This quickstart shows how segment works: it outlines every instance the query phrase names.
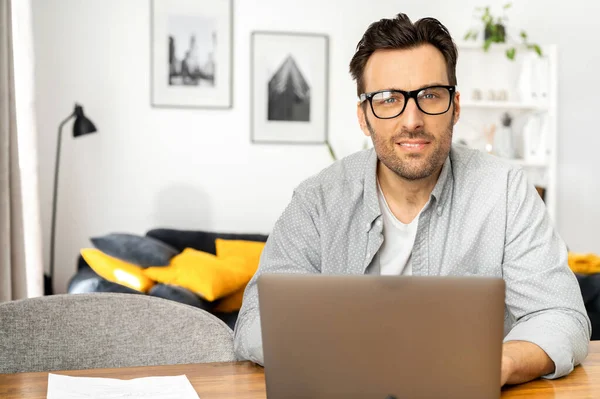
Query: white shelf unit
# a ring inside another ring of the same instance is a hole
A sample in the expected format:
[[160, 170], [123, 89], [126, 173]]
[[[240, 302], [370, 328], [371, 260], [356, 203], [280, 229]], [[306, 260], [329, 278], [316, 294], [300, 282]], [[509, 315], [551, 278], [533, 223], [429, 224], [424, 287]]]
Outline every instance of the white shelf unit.
[[508, 159], [508, 161], [517, 165], [525, 167], [534, 168], [546, 168], [550, 165], [548, 163], [544, 162], [527, 161], [527, 160], [516, 158], [518, 159]]
[[486, 109], [493, 109], [516, 110], [525, 110], [543, 112], [549, 110], [547, 105], [531, 103], [525, 103], [514, 101], [483, 100], [476, 101], [470, 100], [461, 101], [461, 105], [463, 108]]
[[[528, 56], [535, 53], [521, 45], [494, 44], [485, 52], [481, 42], [457, 43], [459, 54], [457, 68], [458, 91], [460, 92], [461, 116], [454, 130], [454, 141], [461, 141], [474, 148], [487, 151], [486, 129], [495, 124], [497, 133], [501, 123], [501, 117], [506, 112], [512, 117], [513, 142], [518, 157], [507, 160], [522, 167], [526, 170], [531, 183], [538, 187], [544, 187], [544, 198], [549, 215], [556, 226], [557, 169], [557, 45], [542, 45], [543, 58], [547, 61], [548, 69], [545, 97], [537, 101], [522, 99], [519, 93], [519, 79], [524, 62]], [[546, 139], [547, 155], [545, 160], [523, 160], [523, 127], [528, 118], [533, 116], [543, 117], [547, 119]], [[516, 47], [516, 56], [514, 60], [509, 60], [504, 53], [511, 47]], [[501, 93], [502, 100], [497, 99], [497, 93]]]

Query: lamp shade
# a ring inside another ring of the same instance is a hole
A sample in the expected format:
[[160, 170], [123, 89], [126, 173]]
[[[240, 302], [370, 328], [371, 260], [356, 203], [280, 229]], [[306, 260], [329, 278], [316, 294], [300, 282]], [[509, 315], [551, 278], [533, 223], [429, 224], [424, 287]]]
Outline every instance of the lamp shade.
[[77, 137], [98, 131], [93, 123], [93, 122], [88, 119], [84, 114], [83, 109], [80, 105], [76, 105], [74, 113], [76, 118], [73, 127], [73, 136]]

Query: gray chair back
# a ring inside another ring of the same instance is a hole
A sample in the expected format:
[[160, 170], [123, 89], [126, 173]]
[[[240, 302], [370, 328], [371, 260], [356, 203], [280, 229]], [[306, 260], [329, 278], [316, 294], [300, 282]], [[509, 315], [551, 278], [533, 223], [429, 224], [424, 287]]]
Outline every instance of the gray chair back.
[[0, 373], [6, 373], [161, 365], [234, 361], [235, 357], [233, 349], [233, 332], [226, 324], [206, 311], [170, 300], [145, 295], [108, 293], [57, 295], [0, 303]]

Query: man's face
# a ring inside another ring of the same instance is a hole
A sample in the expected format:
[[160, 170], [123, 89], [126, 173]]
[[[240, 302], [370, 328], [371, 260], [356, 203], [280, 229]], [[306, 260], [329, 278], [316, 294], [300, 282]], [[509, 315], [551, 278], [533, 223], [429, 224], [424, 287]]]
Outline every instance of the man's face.
[[[413, 99], [409, 100], [403, 112], [394, 119], [379, 119], [374, 115], [368, 100], [358, 106], [358, 119], [365, 136], [371, 136], [375, 150], [381, 163], [399, 176], [407, 180], [417, 180], [427, 178], [440, 170], [448, 155], [451, 147], [453, 126], [458, 120], [460, 111], [459, 94], [456, 93], [453, 104], [446, 113], [439, 115], [429, 115], [421, 111]], [[449, 85], [445, 59], [440, 51], [430, 45], [423, 45], [416, 48], [399, 50], [379, 50], [373, 53], [366, 64], [363, 76], [366, 93], [389, 89], [410, 91], [436, 85]]]

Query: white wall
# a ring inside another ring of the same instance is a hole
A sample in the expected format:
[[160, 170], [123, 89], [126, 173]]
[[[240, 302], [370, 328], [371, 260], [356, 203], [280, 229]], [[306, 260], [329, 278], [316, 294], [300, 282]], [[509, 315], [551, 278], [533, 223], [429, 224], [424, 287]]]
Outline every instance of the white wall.
[[[250, 33], [254, 30], [278, 30], [327, 33], [330, 37], [330, 84], [329, 137], [339, 155], [346, 155], [360, 148], [363, 137], [355, 122], [355, 88], [347, 69], [357, 41], [370, 22], [404, 11], [414, 19], [427, 15], [439, 17], [458, 39], [472, 23], [471, 8], [484, 2], [465, 0], [458, 2], [381, 0], [368, 3], [358, 0], [321, 1], [239, 0], [234, 4], [234, 107], [227, 111], [160, 109], [150, 108], [150, 35], [149, 0], [33, 0], [41, 193], [46, 265], [48, 261], [52, 180], [57, 125], [79, 101], [100, 132], [77, 140], [64, 136], [58, 210], [56, 262], [56, 287], [62, 292], [74, 271], [78, 249], [89, 245], [89, 237], [121, 230], [141, 234], [156, 226], [242, 232], [269, 232], [299, 182], [331, 163], [325, 146], [250, 145], [249, 133], [249, 83]], [[600, 146], [600, 137], [593, 120], [600, 102], [593, 100], [599, 88], [592, 71], [600, 69], [600, 56], [593, 41], [595, 16], [600, 10], [600, 5], [581, 0], [548, 5], [548, 0], [517, 1], [511, 13], [511, 23], [526, 26], [533, 40], [560, 44], [559, 197], [559, 230], [573, 250], [600, 252], [600, 240], [596, 232], [600, 222], [600, 210], [596, 204], [600, 194], [595, 153]]]
[[[150, 228], [162, 226], [186, 229], [245, 232], [268, 232], [291, 197], [293, 188], [303, 179], [331, 163], [326, 146], [251, 145], [249, 129], [249, 80], [250, 34], [253, 30], [277, 30], [326, 33], [330, 36], [330, 139], [341, 156], [361, 148], [363, 138], [355, 119], [355, 87], [348, 73], [348, 64], [365, 27], [375, 19], [392, 16], [398, 11], [398, 0], [386, 0], [367, 7], [361, 0], [320, 1], [242, 0], [234, 3], [234, 107], [230, 110], [155, 109], [150, 107], [150, 13], [148, 0], [33, 0], [34, 25], [41, 192], [46, 265], [48, 261], [53, 173], [58, 123], [71, 112], [75, 100], [84, 105], [86, 113], [97, 126], [99, 133], [74, 140], [66, 135], [63, 144], [59, 189], [56, 260], [56, 287], [62, 292], [74, 271], [79, 249], [90, 245], [89, 236], [121, 231], [142, 234]], [[403, 11], [417, 15], [419, 6], [416, 2]]]

